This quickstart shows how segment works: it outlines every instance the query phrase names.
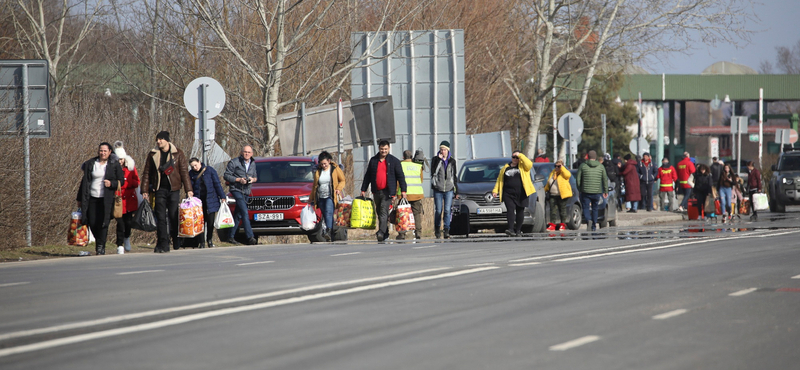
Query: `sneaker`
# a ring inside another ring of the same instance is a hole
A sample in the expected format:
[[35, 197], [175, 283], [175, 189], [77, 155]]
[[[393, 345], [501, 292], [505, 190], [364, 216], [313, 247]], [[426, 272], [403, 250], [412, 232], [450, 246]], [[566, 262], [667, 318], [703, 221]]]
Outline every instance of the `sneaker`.
[[509, 229], [507, 229], [506, 231], [505, 229], [505, 234], [507, 234], [509, 236], [516, 236], [516, 233]]
[[567, 230], [567, 225], [564, 223], [560, 223], [558, 227], [558, 230]]
[[385, 240], [386, 239], [384, 233], [380, 231], [379, 230], [376, 234], [376, 238], [378, 242], [381, 242]]
[[596, 224], [592, 224], [591, 227], [591, 231], [596, 231]]
[[555, 224], [551, 223], [548, 223], [548, 225], [546, 229], [548, 231], [553, 231], [558, 230]]
[[130, 238], [124, 238], [124, 250], [130, 252], [132, 248], [130, 242]]
[[679, 206], [677, 211], [680, 212], [685, 212], [685, 209], [681, 206]]
[[405, 240], [405, 232], [401, 233], [399, 233], [396, 238], [396, 240]]
[[123, 254], [125, 253], [125, 249], [124, 246], [118, 246], [117, 250], [117, 254]]
[[419, 240], [422, 239], [422, 235], [421, 231], [417, 230], [415, 232], [415, 239]]

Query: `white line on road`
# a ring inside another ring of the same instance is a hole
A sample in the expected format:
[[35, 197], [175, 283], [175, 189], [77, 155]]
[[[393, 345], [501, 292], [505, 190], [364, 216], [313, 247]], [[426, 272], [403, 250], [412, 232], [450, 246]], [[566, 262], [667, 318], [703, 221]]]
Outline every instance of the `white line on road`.
[[434, 248], [439, 247], [436, 245], [430, 245], [426, 246], [422, 246], [414, 247], [411, 249], [423, 249]]
[[757, 290], [759, 288], [750, 288], [748, 289], [741, 290], [733, 293], [728, 294], [730, 295], [728, 296], [734, 296], [736, 297], [745, 295], [753, 292]]
[[500, 267], [484, 267], [451, 272], [441, 274], [404, 279], [332, 291], [282, 299], [275, 301], [259, 303], [236, 307], [225, 308], [142, 324], [61, 338], [9, 348], [0, 349], [0, 357], [46, 349], [93, 340], [172, 326], [210, 318], [268, 308], [361, 292], [380, 289], [426, 281], [454, 277], [496, 269]]
[[253, 262], [237, 264], [237, 266], [244, 266], [260, 264], [266, 264], [275, 262], [273, 261], [261, 261], [259, 262]]
[[349, 285], [381, 280], [385, 280], [446, 270], [445, 267], [407, 272], [361, 279], [315, 285], [272, 292], [239, 297], [206, 302], [128, 314], [111, 316], [101, 319], [78, 322], [22, 331], [0, 334], [0, 341], [16, 338], [49, 333], [66, 330], [77, 329], [100, 325], [120, 322], [128, 320], [137, 319], [160, 315], [177, 313], [183, 311], [193, 310], [211, 307], [219, 305], [226, 305], [277, 296], [321, 289], [325, 289], [338, 286]]
[[30, 282], [16, 282], [14, 283], [8, 283], [0, 284], [0, 287], [5, 287], [16, 286], [21, 285], [30, 284]]
[[344, 256], [354, 255], [361, 254], [361, 252], [351, 252], [349, 253], [344, 253], [331, 255], [331, 257], [335, 257]]
[[476, 264], [471, 264], [466, 266], [469, 267], [473, 267], [488, 266], [492, 266], [496, 264], [494, 263], [478, 263]]
[[542, 264], [539, 262], [528, 262], [526, 263], [519, 263], [509, 264], [508, 266], [512, 267], [516, 267], [529, 266]]
[[591, 336], [586, 336], [570, 341], [560, 344], [549, 347], [550, 351], [564, 351], [590, 343], [599, 340], [600, 338], [599, 336], [589, 335]]
[[117, 273], [117, 275], [128, 275], [139, 274], [157, 272], [162, 272], [165, 270], [147, 270], [143, 271], [139, 271], [125, 272]]
[[800, 275], [795, 275], [797, 276], [793, 276], [792, 279], [800, 279]]
[[628, 245], [616, 247], [604, 248], [574, 252], [557, 254], [541, 256], [519, 259], [508, 261], [511, 263], [515, 263], [533, 261], [537, 260], [571, 256], [580, 255], [592, 253], [619, 250], [629, 248], [635, 248], [649, 245], [665, 243], [667, 241], [655, 241], [657, 242], [639, 243], [641, 244]]
[[685, 309], [678, 309], [671, 311], [653, 316], [652, 319], [657, 320], [663, 320], [677, 316], [678, 316], [687, 312], [689, 311]]

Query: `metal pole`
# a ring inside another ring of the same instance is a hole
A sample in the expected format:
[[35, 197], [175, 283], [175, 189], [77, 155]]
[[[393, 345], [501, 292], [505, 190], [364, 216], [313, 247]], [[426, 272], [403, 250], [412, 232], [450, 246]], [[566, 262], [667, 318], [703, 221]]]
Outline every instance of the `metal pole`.
[[664, 157], [664, 101], [657, 103], [657, 134], [656, 159], [655, 163], [661, 163]]
[[375, 147], [376, 150], [379, 150], [377, 134], [376, 133], [376, 125], [374, 111], [374, 102], [371, 101], [369, 102], [370, 110], [371, 126], [372, 130], [372, 134]]
[[207, 92], [208, 84], [200, 84], [201, 101], [200, 118], [199, 116], [200, 143], [201, 157], [202, 163], [207, 163], [206, 147], [205, 147], [207, 139], [207, 119], [209, 110], [207, 108]]
[[301, 115], [300, 120], [301, 118], [302, 142], [302, 149], [303, 151], [302, 156], [306, 156], [307, 155], [306, 146], [306, 125], [305, 127], [306, 113], [305, 102], [301, 102]]
[[337, 106], [337, 117], [338, 143], [339, 161], [342, 165], [344, 161], [344, 155], [343, 124], [343, 109], [342, 100], [340, 97]]
[[26, 240], [28, 248], [32, 246], [32, 228], [31, 205], [31, 179], [30, 142], [30, 130], [29, 126], [30, 114], [30, 102], [28, 84], [28, 64], [22, 64], [23, 106], [23, 128], [24, 150], [24, 175], [25, 197], [26, 234]]
[[643, 109], [642, 102], [642, 96], [641, 92], [638, 93], [639, 111], [638, 129], [637, 142], [637, 156], [640, 155], [641, 151], [640, 144], [638, 138], [642, 138], [642, 119], [643, 115], [642, 113]]
[[[736, 117], [735, 106], [735, 102], [732, 101], [731, 104], [732, 104], [731, 123], [732, 127], [734, 124], [734, 120], [738, 121], [735, 123], [737, 126], [736, 128], [738, 133], [740, 126], [739, 128], [738, 118]], [[731, 135], [733, 142], [732, 148], [736, 147], [736, 142], [737, 138], [733, 135]], [[732, 155], [734, 160], [735, 160], [740, 157], [732, 150]], [[738, 140], [742, 139], [739, 135]]]
[[759, 168], [763, 170], [763, 165], [762, 161], [763, 155], [763, 88], [759, 88], [759, 134], [758, 138], [759, 144]]
[[557, 120], [557, 111], [556, 94], [556, 90], [554, 86], [552, 93], [553, 97], [553, 155], [552, 153], [553, 159], [554, 164], [558, 158], [557, 132], [558, 123]]
[[742, 172], [741, 171], [741, 143], [742, 125], [742, 121], [748, 120], [747, 119], [746, 117], [739, 117], [737, 120], [737, 143], [738, 147], [737, 152], [737, 175]]
[[414, 40], [413, 35], [413, 31], [409, 31], [409, 39], [410, 43], [409, 47], [410, 65], [410, 82], [409, 86], [410, 92], [410, 101], [411, 133], [411, 149], [413, 152], [417, 147], [416, 132], [416, 75], [415, 52]]
[[601, 114], [602, 128], [602, 144], [601, 148], [603, 156], [607, 151], [606, 142], [607, 138], [606, 125], [606, 116], [605, 114]]

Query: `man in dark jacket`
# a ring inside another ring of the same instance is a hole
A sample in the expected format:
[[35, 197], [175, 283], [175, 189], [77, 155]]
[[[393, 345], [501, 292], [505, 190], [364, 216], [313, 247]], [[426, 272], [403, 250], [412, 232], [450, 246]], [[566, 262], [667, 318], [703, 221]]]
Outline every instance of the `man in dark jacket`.
[[594, 231], [596, 230], [596, 225], [599, 211], [598, 207], [601, 199], [600, 197], [607, 198], [608, 178], [605, 168], [597, 161], [597, 153], [593, 150], [588, 153], [588, 160], [581, 164], [576, 177], [576, 181], [580, 194], [585, 219], [587, 220], [587, 227]]
[[171, 236], [174, 250], [181, 248], [181, 240], [178, 236], [178, 207], [180, 200], [180, 192], [182, 185], [188, 197], [193, 197], [193, 190], [188, 172], [188, 164], [183, 151], [178, 148], [170, 142], [170, 135], [168, 131], [162, 131], [156, 135], [157, 148], [152, 149], [148, 155], [142, 175], [141, 182], [141, 192], [144, 199], [148, 200], [150, 191], [155, 192], [155, 215], [157, 219], [157, 242], [154, 252], [159, 253], [166, 253], [170, 251], [169, 245]]
[[640, 187], [642, 198], [642, 206], [649, 212], [653, 212], [653, 187], [657, 178], [658, 172], [657, 167], [653, 164], [649, 153], [645, 152], [642, 157], [642, 160], [639, 164], [638, 170], [640, 181]]
[[242, 149], [239, 157], [230, 160], [223, 175], [224, 180], [229, 183], [229, 190], [236, 202], [236, 207], [233, 215], [235, 224], [231, 229], [227, 241], [233, 244], [239, 244], [234, 238], [240, 224], [243, 226], [247, 240], [247, 244], [252, 245], [258, 244], [250, 224], [249, 215], [247, 206], [251, 192], [251, 184], [257, 181], [256, 163], [252, 160], [253, 154], [253, 150], [251, 146], [245, 145]]
[[379, 144], [379, 152], [370, 159], [361, 186], [361, 196], [364, 197], [368, 188], [371, 187], [375, 203], [379, 224], [379, 228], [376, 234], [378, 242], [383, 241], [389, 236], [388, 227], [388, 219], [389, 207], [392, 202], [397, 191], [397, 185], [399, 182], [402, 197], [406, 198], [407, 185], [400, 160], [389, 153], [390, 149], [389, 141], [383, 140]]

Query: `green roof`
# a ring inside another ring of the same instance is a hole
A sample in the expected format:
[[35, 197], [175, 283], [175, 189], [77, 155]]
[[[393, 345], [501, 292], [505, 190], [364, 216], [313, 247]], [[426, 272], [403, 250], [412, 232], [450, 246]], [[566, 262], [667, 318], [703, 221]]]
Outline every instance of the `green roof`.
[[[664, 95], [663, 100], [692, 101], [709, 101], [717, 97], [722, 100], [727, 94], [731, 100], [740, 101], [746, 101], [759, 100], [759, 88], [764, 88], [764, 99], [769, 101], [786, 100], [791, 101], [800, 100], [800, 75], [769, 75], [759, 74], [757, 75], [664, 75]], [[638, 93], [642, 92], [642, 99], [649, 101], [662, 101], [662, 75], [640, 75], [625, 75], [622, 88], [617, 92], [623, 101], [638, 99]]]

